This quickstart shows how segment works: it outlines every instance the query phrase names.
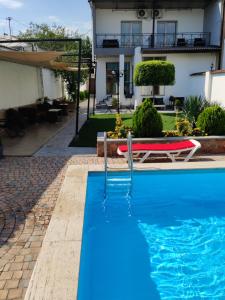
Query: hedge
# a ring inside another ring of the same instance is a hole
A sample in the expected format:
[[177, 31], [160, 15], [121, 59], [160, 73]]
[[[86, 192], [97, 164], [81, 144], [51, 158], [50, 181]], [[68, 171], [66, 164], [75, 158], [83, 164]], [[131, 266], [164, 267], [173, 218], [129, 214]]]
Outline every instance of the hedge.
[[175, 81], [175, 68], [173, 64], [171, 62], [167, 61], [155, 60], [151, 60], [153, 61], [146, 61], [138, 63], [135, 69], [134, 74], [134, 81], [136, 86], [148, 86], [165, 85], [163, 86], [169, 85], [173, 85]]

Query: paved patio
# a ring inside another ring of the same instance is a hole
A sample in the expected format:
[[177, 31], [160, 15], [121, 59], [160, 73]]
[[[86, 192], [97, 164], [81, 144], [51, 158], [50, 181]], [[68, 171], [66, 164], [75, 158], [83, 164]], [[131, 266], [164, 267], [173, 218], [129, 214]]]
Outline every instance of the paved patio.
[[[70, 165], [92, 164], [97, 165], [104, 163], [102, 158], [92, 157], [73, 157], [69, 158], [57, 157], [32, 157], [28, 158], [7, 158], [0, 161], [0, 265], [0, 300], [7, 299], [23, 299], [38, 255], [41, 248], [42, 242], [52, 214], [65, 174], [66, 169]], [[125, 161], [121, 159], [112, 161], [112, 163], [121, 163]]]

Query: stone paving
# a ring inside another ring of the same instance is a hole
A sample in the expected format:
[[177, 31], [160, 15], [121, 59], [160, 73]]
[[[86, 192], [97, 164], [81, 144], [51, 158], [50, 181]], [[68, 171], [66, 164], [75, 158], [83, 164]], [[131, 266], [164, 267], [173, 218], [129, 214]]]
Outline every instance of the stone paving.
[[[96, 153], [96, 148], [72, 147], [68, 147], [70, 143], [74, 137], [75, 133], [75, 118], [72, 118], [57, 134], [57, 135], [52, 138], [38, 151], [33, 155], [36, 156], [48, 156], [46, 157], [53, 156], [57, 156], [70, 157], [73, 155], [95, 155]], [[80, 104], [79, 129], [81, 128], [87, 119], [86, 109], [87, 103], [87, 101], [85, 101]], [[92, 107], [92, 104], [93, 98], [90, 103], [90, 107]]]
[[[99, 164], [103, 164], [103, 159], [95, 157], [83, 157], [41, 157], [19, 158], [6, 158], [0, 161], [0, 300], [17, 299], [23, 299], [38, 255], [41, 248], [42, 242], [52, 214], [64, 177], [68, 165]], [[110, 163], [124, 163], [123, 159], [115, 160], [111, 159]]]

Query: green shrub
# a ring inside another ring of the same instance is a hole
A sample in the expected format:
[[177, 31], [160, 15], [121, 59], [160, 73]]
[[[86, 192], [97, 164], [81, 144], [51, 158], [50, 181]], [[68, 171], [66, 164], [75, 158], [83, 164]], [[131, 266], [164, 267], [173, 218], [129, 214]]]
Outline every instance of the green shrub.
[[209, 104], [205, 99], [200, 96], [189, 96], [184, 103], [183, 110], [184, 114], [191, 124], [192, 122], [193, 129], [195, 126], [195, 124], [199, 115], [204, 109], [205, 108], [209, 106]]
[[133, 127], [134, 133], [136, 137], [157, 137], [162, 135], [163, 124], [162, 121], [161, 116], [153, 105], [151, 100], [149, 99], [145, 99], [143, 103], [138, 107], [133, 116]]
[[179, 136], [179, 132], [176, 130], [171, 130], [167, 131], [163, 131], [164, 138], [165, 137], [178, 137]]
[[80, 99], [82, 102], [85, 98], [85, 96], [83, 91], [80, 91]]
[[114, 131], [111, 131], [107, 132], [108, 139], [109, 138], [115, 139], [122, 138], [127, 138], [127, 136], [129, 131], [132, 132], [131, 128], [128, 127], [123, 124], [123, 121], [120, 114], [117, 114], [116, 117], [116, 122]]
[[173, 85], [175, 80], [175, 68], [173, 64], [171, 62], [158, 60], [153, 60], [151, 61], [146, 61], [138, 63], [135, 69], [134, 76], [134, 81], [136, 86], [147, 86], [166, 85]]
[[183, 107], [183, 101], [180, 99], [175, 99], [175, 106], [177, 107], [181, 107], [179, 108]]
[[208, 107], [203, 110], [203, 111], [199, 116], [197, 120], [197, 126], [207, 134], [210, 135], [221, 135], [225, 134], [225, 112], [220, 106], [216, 105], [214, 106]]
[[186, 136], [190, 134], [191, 130], [191, 126], [190, 122], [186, 119], [179, 119], [176, 124], [177, 132], [178, 130], [179, 135], [184, 136]]
[[84, 98], [87, 99], [88, 99], [89, 95], [89, 93], [86, 89], [83, 93], [84, 93]]

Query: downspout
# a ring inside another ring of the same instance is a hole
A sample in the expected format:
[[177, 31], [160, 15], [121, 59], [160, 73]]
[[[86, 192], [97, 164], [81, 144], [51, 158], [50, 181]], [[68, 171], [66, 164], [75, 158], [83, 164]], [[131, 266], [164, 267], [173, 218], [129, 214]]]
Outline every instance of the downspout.
[[155, 12], [155, 7], [153, 3], [153, 15], [152, 13], [153, 17], [152, 31], [152, 35], [151, 46], [153, 49], [155, 45], [155, 15], [154, 10]]
[[224, 47], [225, 31], [225, 0], [220, 1], [222, 2], [222, 8], [222, 16], [223, 14], [221, 27], [220, 40], [220, 45], [221, 49], [219, 53], [219, 58], [218, 69], [221, 70], [222, 68], [222, 62], [224, 54], [225, 49]]

